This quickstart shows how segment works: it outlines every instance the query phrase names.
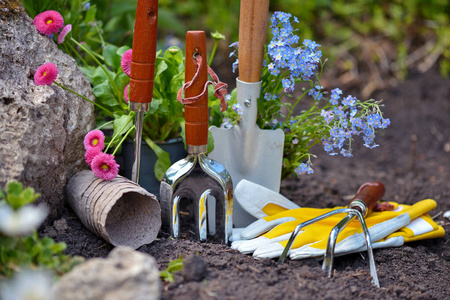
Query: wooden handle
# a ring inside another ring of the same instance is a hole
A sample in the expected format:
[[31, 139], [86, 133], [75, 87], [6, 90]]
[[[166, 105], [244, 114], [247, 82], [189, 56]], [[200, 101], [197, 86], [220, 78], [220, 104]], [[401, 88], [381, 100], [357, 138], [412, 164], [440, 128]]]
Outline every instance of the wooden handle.
[[385, 192], [385, 188], [384, 184], [378, 181], [373, 181], [375, 182], [366, 183], [361, 186], [349, 205], [349, 208], [357, 209], [361, 211], [360, 207], [353, 205], [354, 201], [362, 201], [366, 205], [367, 209], [366, 215], [372, 211], [377, 205], [377, 204], [383, 197]]
[[[186, 88], [185, 93], [185, 98], [197, 96], [203, 92], [207, 79], [207, 65], [206, 42], [206, 36], [204, 31], [188, 31], [186, 37], [186, 52], [185, 67], [185, 82], [191, 81], [196, 73], [198, 66], [195, 56], [197, 53], [200, 54], [202, 61], [202, 65], [197, 78], [190, 87]], [[185, 105], [185, 122], [186, 144], [193, 146], [200, 146], [207, 145], [208, 133], [208, 96], [206, 92], [197, 102]]]
[[137, 4], [132, 53], [132, 58], [130, 80], [130, 99], [132, 102], [147, 103], [151, 102], [153, 94], [155, 63], [156, 51], [157, 33], [158, 0], [138, 0]]
[[267, 31], [268, 12], [269, 6], [269, 0], [241, 0], [240, 11], [239, 36], [239, 48], [238, 52], [239, 66], [239, 79], [242, 81], [251, 83], [260, 81], [264, 51], [264, 44], [266, 39]]

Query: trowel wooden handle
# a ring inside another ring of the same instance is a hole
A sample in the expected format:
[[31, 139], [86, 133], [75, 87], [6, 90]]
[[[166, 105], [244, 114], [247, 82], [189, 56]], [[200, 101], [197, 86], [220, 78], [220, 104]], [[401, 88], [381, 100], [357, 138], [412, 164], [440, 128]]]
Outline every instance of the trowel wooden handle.
[[377, 205], [377, 204], [383, 197], [385, 192], [385, 188], [384, 184], [378, 181], [373, 182], [365, 183], [359, 189], [357, 193], [349, 205], [349, 208], [354, 208], [359, 210], [364, 213], [357, 203], [362, 201], [366, 206], [366, 211], [365, 215], [371, 212]]
[[241, 0], [240, 9], [239, 38], [239, 48], [238, 52], [239, 66], [239, 80], [246, 82], [256, 82], [260, 81], [264, 51], [264, 44], [266, 39], [267, 31], [268, 12], [269, 6], [269, 0]]
[[130, 80], [130, 99], [132, 102], [147, 103], [151, 102], [153, 94], [155, 64], [157, 33], [158, 0], [138, 0], [137, 4], [132, 53], [132, 58]]
[[[188, 31], [186, 37], [186, 48], [185, 71], [185, 82], [193, 81], [192, 80], [198, 68], [198, 62], [195, 57], [196, 53], [200, 55], [202, 60], [202, 64], [199, 73], [198, 78], [194, 81], [190, 87], [186, 88], [185, 93], [186, 98], [197, 96], [203, 92], [207, 79], [207, 65], [206, 42], [205, 31]], [[185, 122], [186, 144], [193, 146], [200, 146], [207, 145], [208, 133], [208, 96], [207, 93], [194, 103], [185, 105]]]

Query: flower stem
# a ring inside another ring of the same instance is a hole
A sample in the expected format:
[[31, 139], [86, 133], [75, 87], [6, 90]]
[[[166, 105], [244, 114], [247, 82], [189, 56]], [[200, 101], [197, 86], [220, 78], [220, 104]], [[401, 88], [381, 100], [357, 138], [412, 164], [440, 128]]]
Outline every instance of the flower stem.
[[55, 81], [54, 83], [58, 86], [78, 96], [91, 103], [102, 110], [109, 116], [114, 117], [113, 113], [112, 113], [107, 109], [101, 105], [95, 102], [80, 94], [74, 91]]
[[[133, 119], [131, 119], [121, 128], [120, 128], [119, 132], [115, 133], [105, 150], [104, 152], [106, 153], [109, 149], [112, 144], [117, 137], [122, 134], [122, 132], [131, 121]], [[133, 126], [135, 126], [134, 124]]]
[[108, 78], [116, 93], [117, 98], [118, 97], [121, 108], [122, 106], [122, 100], [120, 92], [113, 79], [106, 68], [103, 65], [89, 49], [88, 49], [71, 37], [71, 41], [73, 42], [91, 56], [94, 61], [100, 66]]
[[125, 134], [116, 147], [112, 154], [113, 157], [117, 151], [120, 147], [129, 134], [135, 129], [135, 125], [133, 125]]
[[289, 119], [294, 111], [295, 108], [303, 97], [310, 91], [308, 90], [304, 92], [301, 96], [297, 98], [297, 100], [289, 112], [288, 117], [287, 115], [286, 120], [290, 120]]
[[113, 121], [115, 120], [111, 120], [111, 121], [106, 122], [100, 126], [99, 126], [95, 129], [101, 129], [115, 122]]
[[69, 43], [65, 43], [64, 45], [68, 45], [72, 51], [80, 60], [87, 68], [89, 66], [87, 62], [83, 59], [76, 49]]
[[209, 59], [208, 63], [209, 67], [211, 65], [215, 55], [217, 49], [218, 43], [220, 41], [216, 40], [215, 40], [212, 52]]

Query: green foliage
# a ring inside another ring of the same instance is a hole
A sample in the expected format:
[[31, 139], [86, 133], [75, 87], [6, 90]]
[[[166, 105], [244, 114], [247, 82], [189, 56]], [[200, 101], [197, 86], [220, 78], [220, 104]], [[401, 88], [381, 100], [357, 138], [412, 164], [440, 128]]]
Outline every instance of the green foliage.
[[[76, 257], [72, 257], [62, 254], [66, 248], [66, 243], [55, 243], [54, 240], [48, 237], [39, 238], [35, 229], [32, 234], [27, 236], [4, 236], [0, 230], [0, 279], [11, 277], [13, 273], [23, 268], [28, 268], [32, 269], [41, 268], [50, 269], [56, 272], [57, 275], [61, 275], [67, 272], [74, 266], [82, 261], [82, 258]], [[9, 181], [4, 191], [0, 190], [0, 198], [3, 199], [0, 203], [0, 207], [4, 206], [8, 206], [17, 211], [34, 202], [41, 194], [35, 193], [33, 188], [28, 187], [24, 189], [22, 183], [15, 181]], [[12, 222], [24, 222], [28, 221], [15, 218], [8, 218], [11, 216], [6, 216], [4, 210], [2, 216], [7, 219], [12, 219]], [[13, 227], [17, 227], [21, 224], [13, 224]], [[32, 217], [30, 214], [26, 216]]]
[[6, 193], [0, 189], [0, 199], [4, 199], [14, 210], [16, 210], [21, 207], [31, 203], [35, 201], [36, 199], [40, 197], [40, 193], [35, 193], [34, 189], [30, 187], [24, 189], [22, 183], [15, 181], [9, 181], [6, 187]]
[[4, 237], [0, 235], [0, 279], [11, 277], [13, 273], [21, 268], [43, 268], [55, 271], [58, 276], [68, 272], [76, 265], [82, 262], [84, 258], [78, 257], [72, 257], [62, 254], [66, 248], [66, 243], [55, 243], [50, 237], [39, 238], [36, 231], [31, 235], [23, 238], [15, 237]]
[[181, 122], [184, 118], [184, 114], [183, 105], [177, 101], [177, 93], [184, 83], [184, 55], [182, 50], [177, 47], [171, 47], [163, 52], [160, 50], [157, 54], [155, 66], [154, 93], [149, 112], [144, 115], [144, 124], [143, 133], [155, 141], [162, 141], [179, 137], [180, 135], [180, 126]]
[[168, 267], [166, 270], [160, 271], [160, 278], [165, 282], [174, 282], [174, 273], [182, 270], [184, 261], [183, 256], [180, 256], [179, 258], [169, 262]]

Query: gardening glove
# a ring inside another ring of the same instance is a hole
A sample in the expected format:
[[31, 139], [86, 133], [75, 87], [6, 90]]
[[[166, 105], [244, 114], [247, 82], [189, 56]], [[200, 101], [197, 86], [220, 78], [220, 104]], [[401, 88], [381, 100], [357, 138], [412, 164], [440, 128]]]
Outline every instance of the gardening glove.
[[[248, 212], [256, 216], [265, 215], [262, 219], [258, 220], [236, 234], [236, 230], [233, 231], [233, 242], [232, 247], [244, 253], [254, 253], [254, 257], [275, 257], [280, 256], [293, 230], [298, 224], [333, 210], [329, 209], [301, 208], [290, 210], [286, 207], [296, 205], [282, 196], [263, 187], [247, 181], [241, 180], [235, 190], [238, 195], [237, 200]], [[366, 220], [371, 232], [372, 242], [384, 238], [394, 231], [410, 223], [410, 220], [434, 208], [437, 204], [432, 200], [425, 200], [411, 207], [409, 213], [404, 212], [410, 206], [399, 206], [395, 203], [391, 203], [397, 208], [397, 212], [385, 212], [380, 216], [376, 213]], [[305, 227], [294, 243], [290, 255], [295, 258], [302, 258], [323, 255], [331, 228], [343, 218], [344, 214], [339, 214]], [[358, 249], [364, 250], [365, 240], [358, 220], [348, 225], [339, 236], [336, 252], [343, 253], [349, 253]], [[429, 218], [432, 230], [424, 228], [424, 233], [432, 232], [424, 235], [417, 234], [420, 230], [411, 235], [411, 230], [408, 235], [403, 234], [402, 237], [389, 236], [389, 241], [376, 246], [383, 247], [398, 245], [410, 239], [428, 238], [442, 236], [443, 229], [439, 227]], [[305, 245], [309, 247], [305, 253], [300, 250], [296, 251]], [[280, 213], [270, 216], [272, 212], [277, 211]], [[325, 246], [321, 247], [320, 240]], [[270, 199], [273, 194], [275, 200]], [[243, 239], [248, 241], [239, 241]]]
[[[266, 250], [270, 253], [273, 249], [264, 247], [271, 243], [284, 242], [282, 251], [293, 230], [298, 224], [333, 210], [329, 209], [303, 208], [293, 214], [296, 209], [289, 211], [288, 207], [295, 207], [296, 205], [284, 197], [266, 188], [246, 180], [242, 180], [237, 186], [235, 191], [239, 195], [237, 199], [243, 208], [255, 216], [267, 216], [240, 230], [243, 236], [236, 235], [233, 228], [234, 243], [232, 247], [244, 253], [254, 253], [255, 257], [264, 257]], [[372, 242], [380, 240], [374, 247], [378, 248], [400, 246], [405, 242], [438, 237], [445, 235], [443, 228], [436, 225], [428, 214], [415, 218], [421, 214], [434, 208], [437, 204], [432, 200], [424, 200], [423, 205], [415, 204], [416, 211], [410, 210], [411, 215], [407, 217], [404, 212], [409, 206], [392, 203], [395, 212], [385, 212], [382, 216], [390, 220], [382, 225], [377, 225], [370, 230]], [[328, 239], [328, 235], [332, 228], [343, 218], [344, 214], [339, 214], [315, 223], [304, 228], [303, 239], [309, 235], [309, 239], [303, 241], [303, 245], [314, 244], [303, 249], [300, 244], [297, 251], [294, 243], [291, 252], [291, 257], [296, 259], [323, 255]], [[362, 251], [366, 249], [364, 236], [359, 221], [355, 220], [352, 224], [349, 224], [339, 236], [338, 242], [344, 239], [344, 231], [348, 236], [350, 230], [356, 230], [349, 225], [360, 229], [359, 240], [354, 237], [336, 247], [335, 251], [344, 254]], [[375, 214], [366, 219], [368, 227], [371, 227], [371, 221], [378, 222], [380, 218]], [[317, 250], [314, 246], [320, 246], [319, 239], [313, 237], [322, 235], [326, 232], [321, 250]], [[406, 227], [401, 226], [409, 223], [408, 219], [417, 219]], [[387, 235], [400, 227], [403, 227], [397, 232]], [[362, 243], [361, 247], [357, 247], [357, 242]], [[239, 241], [239, 239], [250, 240], [251, 241]], [[372, 234], [377, 230], [377, 235]], [[317, 230], [318, 235], [314, 234]], [[258, 247], [262, 248], [256, 251]], [[381, 235], [384, 239], [379, 238]]]
[[[234, 199], [240, 204], [243, 209], [253, 216], [259, 219], [282, 212], [287, 210], [299, 208], [299, 206], [280, 194], [263, 186], [244, 179], [236, 185], [234, 192]], [[245, 228], [234, 228], [230, 240], [233, 241], [237, 241], [242, 239], [240, 235]]]
[[[253, 253], [254, 258], [263, 258], [268, 257], [272, 258], [279, 257], [282, 253], [293, 230], [299, 224], [330, 211], [341, 207], [330, 209], [323, 209], [301, 208], [287, 211], [258, 220], [251, 224], [242, 232], [241, 237], [248, 240], [233, 242], [232, 247], [244, 253]], [[373, 212], [365, 219], [372, 241], [378, 241], [407, 225], [413, 220], [425, 214], [436, 207], [436, 201], [427, 199], [410, 206], [390, 202], [395, 207], [395, 211]], [[328, 237], [331, 230], [346, 214], [338, 214], [307, 226], [299, 233], [291, 248], [290, 255], [291, 259], [297, 259], [323, 256], [327, 247]], [[343, 229], [339, 235], [335, 249], [335, 254], [346, 254], [364, 247], [365, 239], [359, 220], [354, 220]], [[428, 228], [421, 226], [417, 232], [428, 233], [438, 226], [434, 224]], [[418, 237], [410, 232], [408, 238]], [[434, 223], [429, 217], [428, 221]], [[397, 245], [401, 239], [397, 239]], [[384, 245], [389, 246], [389, 242]]]
[[[373, 249], [381, 248], [394, 247], [401, 247], [404, 243], [427, 239], [437, 238], [445, 236], [445, 230], [440, 226], [436, 224], [428, 213], [413, 220], [407, 225], [399, 230], [394, 232], [386, 237], [372, 244]], [[360, 252], [368, 250], [365, 244], [362, 248], [356, 249], [344, 254]]]

